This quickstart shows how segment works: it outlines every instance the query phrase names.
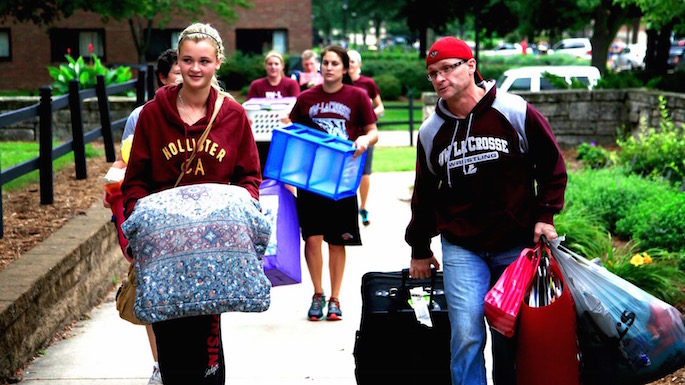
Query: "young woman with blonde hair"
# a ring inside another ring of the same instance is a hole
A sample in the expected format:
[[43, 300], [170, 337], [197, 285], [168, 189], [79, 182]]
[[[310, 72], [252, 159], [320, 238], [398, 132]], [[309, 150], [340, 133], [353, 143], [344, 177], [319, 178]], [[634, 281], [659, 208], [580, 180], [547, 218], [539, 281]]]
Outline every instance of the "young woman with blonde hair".
[[[159, 89], [152, 101], [146, 104], [141, 112], [134, 137], [130, 158], [122, 188], [126, 217], [130, 215], [138, 200], [150, 194], [173, 187], [182, 169], [186, 171], [180, 185], [204, 183], [222, 183], [240, 186], [246, 189], [254, 199], [258, 199], [261, 180], [257, 150], [244, 108], [229, 97], [224, 99], [206, 141], [201, 144], [192, 162], [187, 162], [194, 144], [206, 129], [215, 107], [215, 103], [221, 92], [215, 74], [224, 59], [224, 48], [218, 32], [207, 24], [196, 23], [189, 26], [180, 35], [178, 45], [178, 63], [181, 69], [182, 83]], [[220, 385], [225, 383], [225, 371], [220, 314], [175, 319], [154, 323], [153, 328], [156, 336], [160, 369], [164, 385]]]
[[300, 92], [299, 84], [294, 80], [284, 75], [284, 60], [281, 54], [275, 51], [270, 51], [265, 58], [265, 65], [266, 77], [257, 79], [251, 82], [247, 96], [247, 100], [257, 97], [268, 98], [278, 98], [290, 96], [298, 96]]

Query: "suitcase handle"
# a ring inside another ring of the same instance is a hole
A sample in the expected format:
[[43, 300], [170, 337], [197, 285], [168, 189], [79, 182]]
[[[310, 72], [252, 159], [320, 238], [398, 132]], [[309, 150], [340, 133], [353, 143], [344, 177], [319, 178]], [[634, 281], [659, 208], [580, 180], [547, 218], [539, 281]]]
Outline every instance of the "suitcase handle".
[[[434, 299], [434, 295], [436, 291], [435, 286], [435, 282], [437, 274], [437, 270], [433, 267], [431, 270], [430, 295], [429, 306], [431, 310], [435, 307], [436, 303]], [[407, 268], [402, 270], [402, 277], [401, 290], [406, 291], [408, 294], [409, 288], [406, 282], [412, 279], [409, 275], [409, 269]]]

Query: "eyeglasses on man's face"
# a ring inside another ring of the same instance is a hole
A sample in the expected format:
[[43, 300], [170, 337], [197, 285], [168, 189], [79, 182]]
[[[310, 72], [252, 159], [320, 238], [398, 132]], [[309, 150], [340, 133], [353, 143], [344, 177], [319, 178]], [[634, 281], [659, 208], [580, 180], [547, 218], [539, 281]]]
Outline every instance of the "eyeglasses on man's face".
[[461, 65], [465, 63], [465, 61], [460, 61], [453, 64], [449, 64], [444, 66], [440, 69], [436, 71], [432, 71], [427, 74], [426, 76], [428, 81], [432, 81], [436, 79], [438, 75], [439, 74], [443, 76], [445, 76], [451, 72], [456, 68]]

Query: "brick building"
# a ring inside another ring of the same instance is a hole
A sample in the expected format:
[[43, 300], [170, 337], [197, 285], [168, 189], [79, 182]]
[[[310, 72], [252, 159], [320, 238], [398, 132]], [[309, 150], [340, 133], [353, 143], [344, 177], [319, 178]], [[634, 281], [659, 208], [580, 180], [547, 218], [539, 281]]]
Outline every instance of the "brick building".
[[[0, 90], [37, 90], [40, 86], [52, 83], [46, 67], [65, 62], [64, 56], [68, 49], [73, 57], [90, 56], [89, 43], [93, 48], [93, 52], [106, 64], [138, 64], [138, 57], [128, 20], [103, 22], [98, 14], [79, 12], [68, 18], [63, 18], [48, 26], [39, 26], [29, 23], [0, 22]], [[219, 31], [223, 39], [227, 57], [237, 50], [247, 53], [262, 53], [272, 49], [285, 53], [299, 53], [312, 46], [312, 35], [311, 0], [252, 0], [253, 8], [247, 9], [237, 8], [238, 20], [230, 25], [222, 21], [218, 17], [208, 12], [198, 21], [209, 23]], [[146, 55], [146, 61], [154, 62], [159, 53], [168, 48], [174, 47], [179, 34], [192, 20], [175, 17], [164, 29], [153, 29], [151, 43]]]

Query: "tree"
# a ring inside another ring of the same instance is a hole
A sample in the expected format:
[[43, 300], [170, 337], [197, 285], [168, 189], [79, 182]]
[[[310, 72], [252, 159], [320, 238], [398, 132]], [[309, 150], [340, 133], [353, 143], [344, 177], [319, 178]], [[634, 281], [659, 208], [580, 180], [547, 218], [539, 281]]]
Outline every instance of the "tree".
[[0, 17], [3, 21], [12, 20], [18, 22], [31, 22], [37, 25], [45, 25], [49, 24], [63, 16], [67, 17], [73, 14], [73, 12], [82, 7], [82, 0], [3, 0], [0, 4]]
[[570, 30], [582, 30], [587, 24], [590, 16], [588, 11], [579, 8], [576, 0], [523, 0], [517, 1], [507, 0], [506, 2], [512, 9], [518, 22], [518, 26], [517, 30], [520, 37], [524, 37], [533, 42], [536, 37], [544, 34], [548, 36], [552, 42], [559, 40], [564, 32]]
[[251, 8], [251, 0], [195, 0], [191, 1], [183, 0], [102, 0], [100, 1], [91, 1], [87, 10], [95, 12], [101, 15], [105, 21], [111, 18], [118, 21], [127, 20], [135, 43], [139, 58], [139, 62], [144, 63], [146, 51], [150, 41], [151, 32], [156, 23], [160, 28], [164, 28], [174, 16], [179, 16], [197, 19], [207, 11], [211, 11], [227, 23], [232, 23], [237, 19], [236, 7]]
[[615, 37], [619, 28], [641, 14], [640, 9], [628, 2], [634, 0], [625, 0], [626, 4], [621, 4], [619, 0], [576, 0], [572, 2], [568, 0], [556, 0], [549, 2], [544, 2], [544, 6], [536, 0], [526, 0], [519, 5], [518, 15], [540, 9], [544, 12], [531, 17], [531, 22], [521, 24], [528, 30], [522, 31], [527, 35], [532, 33], [531, 28], [534, 26], [543, 30], [547, 29], [552, 34], [561, 32], [571, 28], [578, 28], [590, 24], [589, 20], [593, 20], [593, 30], [591, 41], [593, 49], [591, 63], [603, 73], [605, 72], [609, 46]]
[[630, 22], [633, 18], [641, 15], [640, 9], [631, 4], [621, 4], [614, 0], [579, 0], [578, 3], [581, 9], [586, 9], [591, 13], [594, 24], [593, 32], [591, 40], [593, 50], [591, 64], [599, 69], [603, 75], [606, 71], [606, 66], [609, 46], [615, 37], [620, 27], [625, 24]]
[[400, 8], [399, 15], [405, 17], [408, 25], [411, 30], [418, 33], [420, 46], [419, 53], [419, 58], [425, 58], [427, 49], [427, 35], [428, 29], [432, 29], [437, 33], [443, 33], [447, 24], [457, 18], [459, 14], [458, 10], [462, 11], [471, 5], [469, 1], [463, 0], [448, 1], [440, 0], [405, 0], [403, 6]]
[[323, 38], [324, 44], [330, 44], [333, 37], [333, 29], [342, 27], [340, 21], [342, 17], [342, 9], [340, 1], [336, 0], [312, 0], [312, 9], [313, 25], [319, 35]]
[[352, 2], [352, 7], [356, 10], [357, 14], [364, 15], [367, 20], [371, 21], [375, 30], [376, 41], [379, 42], [381, 38], [380, 34], [383, 23], [395, 19], [398, 13], [397, 0], [377, 0], [373, 2], [360, 0], [356, 0]]
[[203, 15], [205, 11], [211, 11], [225, 21], [231, 23], [237, 18], [235, 7], [251, 8], [251, 0], [195, 0], [191, 1], [181, 0], [78, 0], [3, 0], [0, 6], [0, 15], [3, 19], [12, 18], [19, 22], [29, 21], [39, 25], [44, 24], [48, 25], [63, 17], [69, 17], [77, 10], [83, 10], [99, 14], [106, 23], [110, 18], [119, 21], [128, 20], [140, 62], [145, 63], [145, 53], [149, 44], [152, 29], [156, 24], [162, 29], [175, 16], [197, 18]]
[[685, 3], [681, 0], [621, 0], [622, 3], [629, 4], [639, 7], [644, 14], [644, 19], [648, 26], [647, 35], [648, 39], [647, 44], [647, 50], [645, 58], [646, 70], [656, 75], [662, 75], [666, 73], [666, 65], [669, 53], [671, 34], [675, 31], [681, 33], [685, 33]]

